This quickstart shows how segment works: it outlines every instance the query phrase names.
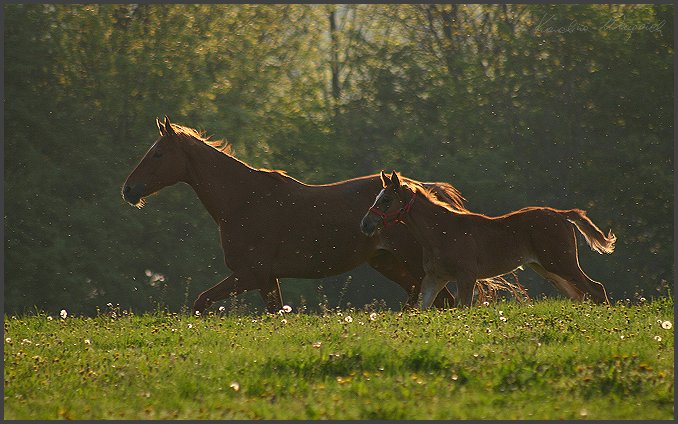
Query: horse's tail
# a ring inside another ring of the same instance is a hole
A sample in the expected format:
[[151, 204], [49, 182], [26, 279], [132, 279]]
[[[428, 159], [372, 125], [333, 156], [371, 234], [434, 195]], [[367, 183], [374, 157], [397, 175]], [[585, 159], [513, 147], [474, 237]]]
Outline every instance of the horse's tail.
[[461, 194], [459, 190], [449, 183], [443, 182], [427, 182], [421, 184], [432, 192], [437, 198], [443, 202], [447, 203], [455, 210], [459, 212], [468, 212], [464, 204], [466, 200]]
[[611, 254], [614, 250], [616, 237], [610, 230], [607, 236], [587, 217], [585, 211], [578, 209], [574, 209], [561, 212], [567, 220], [574, 224], [584, 237], [586, 241], [593, 250], [599, 253], [606, 253]]

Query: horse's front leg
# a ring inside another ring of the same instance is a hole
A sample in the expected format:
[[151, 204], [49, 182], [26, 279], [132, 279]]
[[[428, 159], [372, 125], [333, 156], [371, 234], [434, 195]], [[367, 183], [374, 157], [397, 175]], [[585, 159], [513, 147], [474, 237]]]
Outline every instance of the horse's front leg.
[[195, 301], [193, 307], [194, 315], [197, 311], [202, 315], [206, 309], [215, 302], [225, 299], [232, 293], [237, 295], [245, 291], [258, 289], [264, 286], [261, 282], [256, 279], [253, 275], [240, 273], [234, 273], [229, 276], [214, 286], [200, 294]]

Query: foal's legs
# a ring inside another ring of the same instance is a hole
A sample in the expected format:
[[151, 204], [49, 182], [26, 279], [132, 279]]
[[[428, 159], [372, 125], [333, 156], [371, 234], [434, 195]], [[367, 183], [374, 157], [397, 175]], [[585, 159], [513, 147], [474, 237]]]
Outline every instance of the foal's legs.
[[550, 282], [560, 291], [572, 299], [580, 301], [583, 300], [584, 296], [583, 292], [572, 283], [556, 274], [548, 271], [538, 263], [529, 263], [528, 265], [537, 273]]
[[423, 279], [421, 283], [421, 288], [422, 300], [421, 309], [426, 309], [430, 308], [433, 302], [437, 295], [444, 286], [445, 288], [446, 281], [439, 281], [429, 274], [426, 274]]
[[[408, 297], [405, 304], [405, 308], [410, 307], [415, 307], [418, 302], [418, 298], [421, 286], [417, 272], [413, 270], [409, 270], [395, 255], [385, 250], [379, 250], [375, 255], [367, 259], [368, 264], [383, 275], [400, 285], [407, 293]], [[452, 307], [455, 305], [455, 298], [446, 286], [438, 294], [434, 301], [434, 305], [439, 308]], [[424, 273], [420, 270], [419, 273]]]
[[468, 307], [472, 306], [473, 302], [473, 293], [476, 281], [473, 277], [469, 276], [465, 276], [457, 279], [458, 295], [459, 299], [458, 303], [459, 307]]
[[538, 264], [533, 263], [528, 265], [537, 272], [554, 283], [556, 287], [571, 298], [579, 301], [583, 300], [586, 294], [590, 294], [593, 300], [598, 303], [609, 303], [604, 286], [600, 283], [591, 279], [581, 270], [578, 260], [578, 252], [574, 226], [568, 223], [566, 232], [559, 230], [550, 234], [540, 234], [535, 237], [538, 246], [543, 246], [538, 255]]

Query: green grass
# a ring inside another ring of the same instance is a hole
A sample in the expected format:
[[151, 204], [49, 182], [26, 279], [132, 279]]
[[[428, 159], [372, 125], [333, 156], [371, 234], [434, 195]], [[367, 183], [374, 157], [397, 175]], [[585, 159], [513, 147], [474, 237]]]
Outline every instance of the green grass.
[[372, 321], [366, 311], [345, 311], [324, 316], [302, 314], [192, 317], [168, 314], [82, 317], [49, 320], [45, 314], [5, 318], [4, 367], [4, 411], [6, 419], [536, 419], [673, 419], [674, 329], [663, 329], [658, 320], [673, 323], [673, 300], [665, 298], [639, 305], [600, 306], [555, 300], [538, 301], [531, 305], [502, 302], [461, 311], [378, 312]]

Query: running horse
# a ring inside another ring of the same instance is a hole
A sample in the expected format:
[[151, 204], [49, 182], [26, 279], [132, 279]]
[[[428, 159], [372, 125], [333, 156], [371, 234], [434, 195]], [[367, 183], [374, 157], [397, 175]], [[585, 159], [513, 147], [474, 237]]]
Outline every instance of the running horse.
[[422, 309], [429, 308], [437, 294], [450, 281], [456, 281], [459, 306], [472, 306], [474, 284], [477, 280], [497, 277], [510, 272], [525, 264], [552, 283], [563, 293], [572, 299], [581, 301], [589, 295], [596, 303], [609, 303], [604, 286], [588, 277], [579, 266], [575, 233], [577, 228], [591, 248], [599, 253], [613, 253], [616, 237], [610, 232], [606, 235], [579, 209], [559, 210], [548, 207], [528, 207], [496, 217], [453, 209], [433, 196], [430, 190], [414, 181], [400, 177], [394, 170], [390, 177], [381, 171], [382, 189], [360, 223], [361, 232], [370, 237], [380, 230], [383, 222], [395, 219], [404, 222], [423, 249], [423, 265], [425, 276], [421, 285]]
[[[421, 262], [421, 248], [402, 225], [394, 225], [378, 237], [368, 238], [360, 232], [356, 224], [379, 191], [379, 174], [322, 185], [307, 185], [277, 170], [256, 169], [237, 159], [230, 152], [230, 146], [222, 141], [213, 141], [194, 129], [174, 124], [165, 115], [164, 122], [155, 118], [160, 135], [122, 185], [122, 195], [125, 201], [139, 208], [144, 206], [146, 197], [167, 186], [182, 182], [190, 185], [217, 225], [226, 266], [233, 272], [222, 281], [199, 295], [193, 306], [194, 312], [202, 313], [212, 304], [232, 294], [258, 289], [271, 313], [283, 307], [278, 278], [320, 278], [348, 271], [365, 262], [382, 274], [402, 287], [408, 294], [405, 306], [413, 306], [416, 302], [423, 273]], [[448, 183], [421, 183], [431, 189], [440, 200], [459, 210], [464, 210], [464, 199], [456, 189]], [[454, 297], [445, 287], [436, 299], [435, 306], [455, 305]]]

